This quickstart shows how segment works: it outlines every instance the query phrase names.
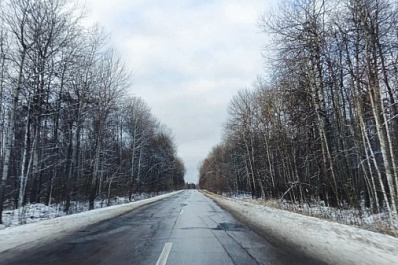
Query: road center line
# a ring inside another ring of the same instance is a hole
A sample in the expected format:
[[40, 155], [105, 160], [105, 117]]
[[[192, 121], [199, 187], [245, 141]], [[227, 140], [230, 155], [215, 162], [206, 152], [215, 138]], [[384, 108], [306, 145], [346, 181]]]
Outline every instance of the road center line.
[[165, 245], [159, 258], [156, 263], [156, 265], [165, 265], [167, 261], [168, 257], [172, 247], [172, 243], [165, 243]]

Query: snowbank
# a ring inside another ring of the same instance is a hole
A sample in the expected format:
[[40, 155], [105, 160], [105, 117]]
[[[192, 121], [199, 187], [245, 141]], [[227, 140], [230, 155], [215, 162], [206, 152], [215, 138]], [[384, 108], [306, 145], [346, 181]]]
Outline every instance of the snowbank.
[[107, 220], [127, 213], [136, 208], [174, 195], [183, 191], [178, 191], [135, 202], [107, 207], [70, 215], [64, 216], [57, 218], [40, 222], [27, 224], [22, 226], [10, 227], [0, 230], [0, 253], [9, 249], [16, 248], [23, 249], [47, 243], [56, 239], [61, 238], [70, 233], [92, 224]]
[[255, 229], [267, 239], [276, 244], [281, 243], [289, 245], [298, 251], [306, 255], [323, 261], [329, 264], [352, 264], [387, 265], [398, 264], [398, 238], [328, 221], [265, 206], [258, 205], [205, 192], [206, 195], [210, 197], [222, 207], [229, 211], [240, 220]]
[[[31, 223], [40, 222], [44, 220], [53, 219], [61, 216], [65, 216], [67, 214], [64, 211], [65, 206], [64, 203], [54, 204], [50, 206], [40, 203], [38, 203], [25, 205], [23, 208], [13, 210], [9, 210], [3, 211], [3, 224], [5, 225], [0, 225], [0, 229], [7, 227], [14, 226], [18, 226], [22, 224], [27, 224]], [[89, 203], [86, 201], [82, 202], [76, 201], [71, 201], [70, 209], [68, 214], [74, 214], [84, 212], [89, 210]], [[137, 201], [154, 197], [160, 195], [167, 193], [163, 192], [157, 195], [154, 193], [144, 193], [134, 194], [133, 201]], [[116, 197], [110, 200], [110, 206], [124, 204], [129, 203], [129, 199], [126, 197]], [[94, 209], [108, 207], [106, 200], [100, 199], [94, 201]]]

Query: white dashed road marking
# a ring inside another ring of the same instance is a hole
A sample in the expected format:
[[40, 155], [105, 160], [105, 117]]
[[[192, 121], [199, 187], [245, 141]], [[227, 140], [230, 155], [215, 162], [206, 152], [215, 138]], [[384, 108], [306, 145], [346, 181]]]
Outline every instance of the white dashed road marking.
[[172, 247], [172, 243], [165, 243], [165, 245], [159, 258], [156, 263], [156, 265], [165, 265], [167, 261], [168, 257]]

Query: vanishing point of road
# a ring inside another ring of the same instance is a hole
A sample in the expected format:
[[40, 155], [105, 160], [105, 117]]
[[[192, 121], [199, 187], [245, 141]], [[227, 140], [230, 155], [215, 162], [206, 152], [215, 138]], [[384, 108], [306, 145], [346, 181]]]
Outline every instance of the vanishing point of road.
[[275, 246], [232, 217], [229, 213], [222, 209], [211, 200], [198, 191], [194, 190], [188, 190], [173, 196], [138, 208], [129, 213], [111, 220], [83, 228], [79, 231], [49, 244], [27, 250], [20, 253], [13, 253], [12, 250], [0, 259], [0, 264], [14, 265], [35, 264], [49, 264], [53, 265], [62, 264], [85, 265], [85, 264], [134, 265], [146, 264], [151, 265], [166, 264], [170, 265], [223, 264], [320, 264], [303, 256], [294, 254], [288, 247]]

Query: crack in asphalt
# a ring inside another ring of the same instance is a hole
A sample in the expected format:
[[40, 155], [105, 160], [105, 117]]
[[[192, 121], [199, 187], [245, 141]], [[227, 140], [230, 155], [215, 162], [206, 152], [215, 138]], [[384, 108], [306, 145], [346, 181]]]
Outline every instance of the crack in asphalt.
[[[258, 264], [263, 264], [257, 260], [248, 250], [248, 249], [244, 247], [232, 236], [228, 233], [228, 230], [224, 230], [224, 231], [228, 236], [229, 237], [241, 247], [248, 255], [249, 256]], [[213, 222], [219, 225], [211, 216], [208, 216]], [[222, 245], [219, 239], [216, 234], [212, 231], [213, 234], [217, 239], [220, 243]], [[229, 255], [229, 254], [226, 248], [223, 245], [223, 247]], [[242, 226], [240, 225], [240, 227], [244, 227]]]

